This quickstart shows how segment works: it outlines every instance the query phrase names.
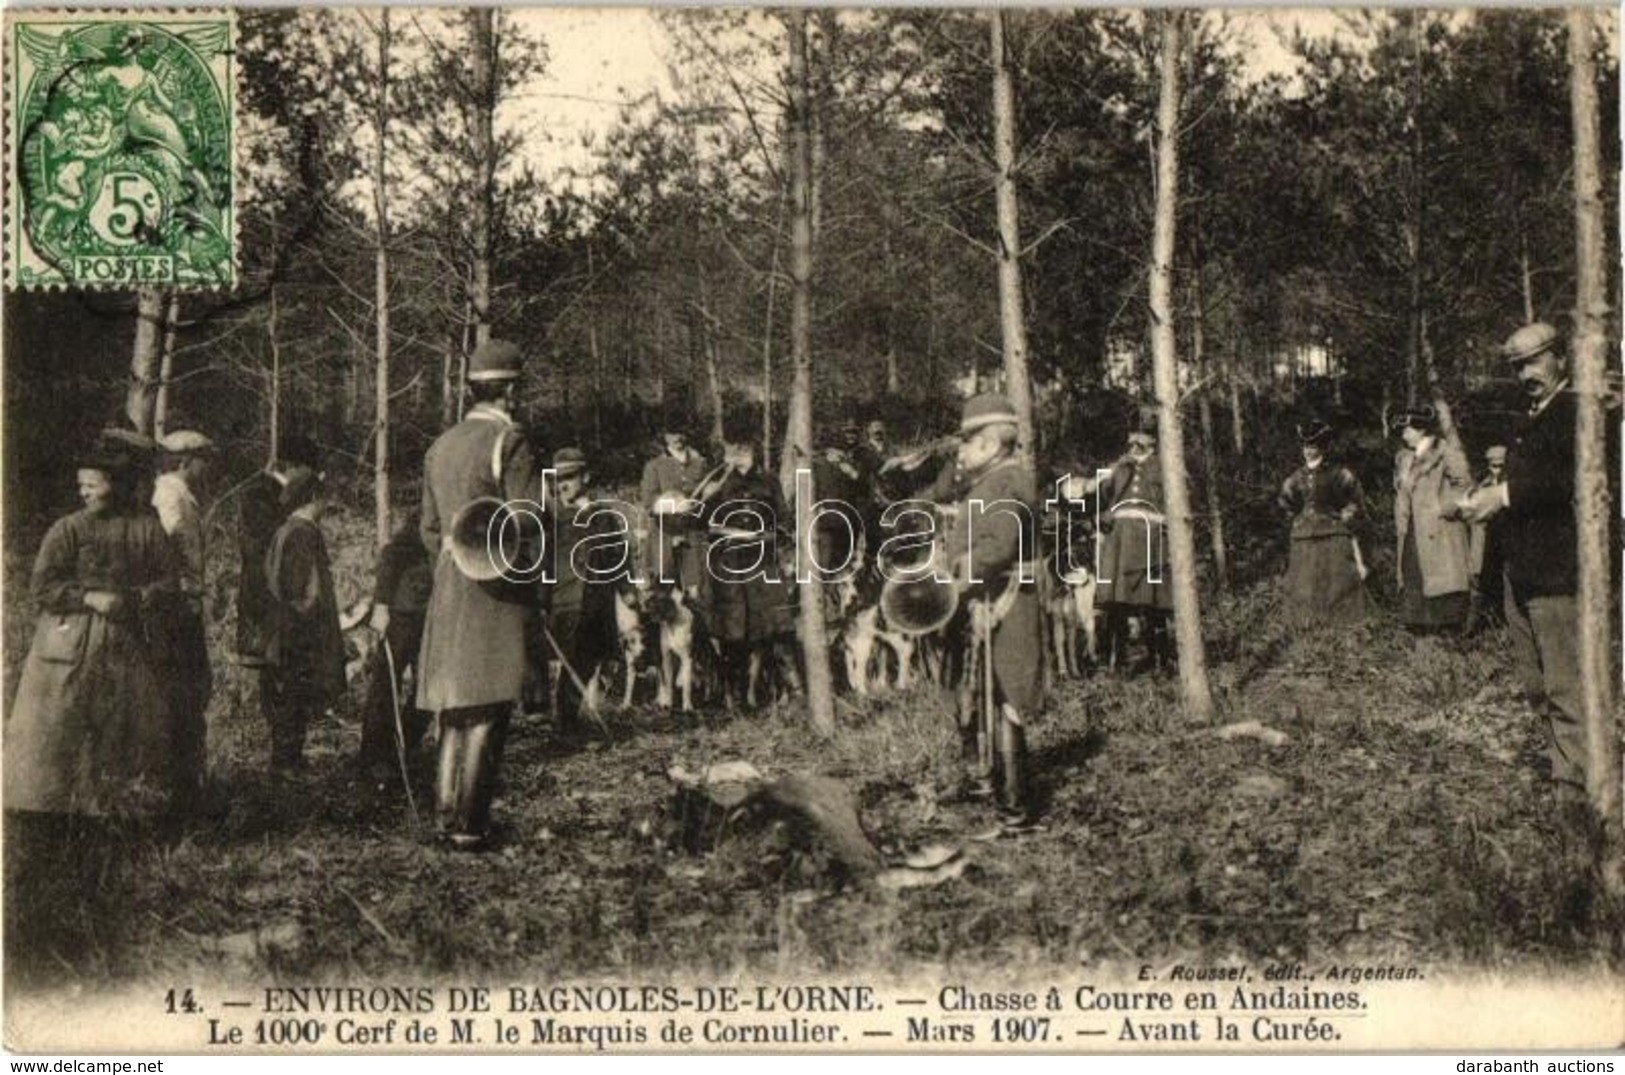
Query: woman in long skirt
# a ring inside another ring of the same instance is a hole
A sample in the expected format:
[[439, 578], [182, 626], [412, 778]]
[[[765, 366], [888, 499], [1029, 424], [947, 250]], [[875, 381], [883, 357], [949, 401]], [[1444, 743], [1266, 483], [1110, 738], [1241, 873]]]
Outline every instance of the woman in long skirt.
[[1355, 625], [1366, 619], [1365, 573], [1351, 525], [1363, 507], [1358, 481], [1347, 467], [1330, 464], [1324, 455], [1333, 433], [1324, 422], [1313, 421], [1298, 427], [1304, 465], [1285, 480], [1278, 499], [1281, 507], [1292, 515], [1290, 556], [1286, 580], [1289, 615], [1297, 625]]
[[93, 909], [117, 894], [109, 875], [119, 824], [166, 815], [171, 809], [182, 767], [171, 745], [175, 731], [156, 656], [178, 591], [179, 564], [158, 519], [136, 499], [134, 464], [117, 454], [98, 451], [81, 461], [76, 478], [83, 509], [58, 520], [45, 535], [33, 570], [31, 592], [39, 611], [35, 635], [4, 730], [7, 932], [27, 948], [72, 958], [103, 918]]

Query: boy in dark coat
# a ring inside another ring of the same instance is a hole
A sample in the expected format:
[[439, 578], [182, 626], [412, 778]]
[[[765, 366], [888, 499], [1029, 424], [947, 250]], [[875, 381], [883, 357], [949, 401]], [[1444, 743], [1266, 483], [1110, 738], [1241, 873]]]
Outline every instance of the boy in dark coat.
[[396, 735], [403, 737], [400, 746], [409, 754], [421, 740], [429, 722], [429, 714], [415, 706], [415, 697], [404, 692], [402, 682], [408, 671], [417, 669], [425, 615], [433, 582], [432, 568], [419, 535], [420, 512], [414, 510], [380, 553], [373, 597], [371, 626], [383, 639], [371, 656], [367, 690], [363, 706], [359, 764], [371, 780], [388, 780], [398, 767]]

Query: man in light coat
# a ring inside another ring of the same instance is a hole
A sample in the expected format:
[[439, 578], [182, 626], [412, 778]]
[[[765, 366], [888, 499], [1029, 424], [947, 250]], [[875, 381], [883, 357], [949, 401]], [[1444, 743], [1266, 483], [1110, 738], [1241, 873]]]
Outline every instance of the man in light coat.
[[[441, 729], [436, 808], [442, 831], [456, 848], [479, 849], [488, 842], [491, 806], [503, 743], [514, 706], [521, 698], [526, 667], [526, 622], [534, 607], [532, 586], [477, 581], [462, 572], [452, 552], [455, 520], [472, 502], [488, 496], [538, 512], [543, 495], [533, 453], [511, 410], [523, 360], [518, 347], [505, 341], [491, 340], [476, 350], [469, 362], [468, 390], [473, 403], [465, 419], [437, 437], [426, 455], [420, 533], [435, 566], [419, 662], [418, 707], [437, 714]], [[505, 569], [509, 578], [523, 578], [531, 564], [519, 563]]]

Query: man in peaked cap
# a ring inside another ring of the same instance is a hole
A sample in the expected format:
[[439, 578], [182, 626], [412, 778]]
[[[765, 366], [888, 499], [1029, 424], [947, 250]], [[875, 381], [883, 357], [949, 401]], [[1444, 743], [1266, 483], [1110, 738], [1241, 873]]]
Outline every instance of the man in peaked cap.
[[563, 447], [553, 454], [551, 466], [557, 485], [551, 506], [553, 522], [553, 580], [547, 627], [552, 639], [549, 656], [558, 658], [563, 666], [555, 683], [555, 730], [566, 734], [580, 731], [579, 716], [584, 688], [590, 687], [599, 665], [613, 653], [615, 640], [614, 587], [609, 578], [618, 570], [628, 570], [624, 522], [618, 523], [619, 512], [589, 495], [592, 476], [586, 454], [577, 447]]
[[[480, 346], [470, 358], [467, 380], [472, 405], [463, 420], [437, 437], [425, 458], [420, 535], [436, 566], [419, 659], [418, 707], [436, 714], [441, 727], [437, 784], [437, 809], [441, 830], [457, 848], [478, 849], [488, 842], [491, 804], [507, 727], [523, 689], [526, 664], [526, 621], [531, 613], [531, 587], [489, 588], [462, 573], [451, 552], [452, 522], [475, 499], [492, 496], [510, 504], [541, 504], [542, 490], [531, 447], [511, 414], [523, 358], [515, 344], [493, 339]], [[532, 565], [512, 565], [523, 574]]]
[[[972, 632], [984, 631], [992, 682], [993, 713], [978, 713], [987, 701], [986, 680], [968, 685], [977, 702], [960, 710], [960, 730], [967, 760], [977, 759], [977, 782], [984, 787], [991, 782], [1002, 830], [1013, 835], [1031, 829], [1034, 823], [1025, 729], [1042, 708], [1040, 616], [1036, 593], [1038, 497], [1034, 475], [1018, 456], [1018, 419], [1013, 403], [1004, 395], [987, 393], [968, 398], [962, 410], [957, 467], [942, 474], [924, 497], [939, 502], [958, 501], [946, 548], [956, 583], [972, 602]], [[991, 772], [981, 768], [983, 759], [991, 760]]]
[[1475, 489], [1462, 500], [1462, 515], [1471, 523], [1496, 523], [1505, 559], [1505, 611], [1525, 684], [1540, 683], [1548, 729], [1551, 776], [1568, 833], [1584, 837], [1595, 823], [1586, 795], [1588, 773], [1592, 764], [1586, 741], [1578, 657], [1578, 550], [1574, 509], [1576, 400], [1568, 388], [1568, 362], [1555, 327], [1536, 322], [1516, 330], [1502, 347], [1502, 357], [1514, 370], [1529, 399], [1530, 409], [1508, 446], [1504, 480]]
[[214, 444], [205, 434], [192, 430], [175, 430], [158, 438], [159, 468], [151, 502], [179, 559], [181, 599], [175, 608], [170, 626], [172, 634], [164, 656], [169, 665], [164, 678], [171, 695], [172, 751], [182, 808], [195, 802], [202, 788], [206, 759], [206, 708], [211, 693], [212, 681], [205, 631], [203, 603], [206, 553], [200, 498]]

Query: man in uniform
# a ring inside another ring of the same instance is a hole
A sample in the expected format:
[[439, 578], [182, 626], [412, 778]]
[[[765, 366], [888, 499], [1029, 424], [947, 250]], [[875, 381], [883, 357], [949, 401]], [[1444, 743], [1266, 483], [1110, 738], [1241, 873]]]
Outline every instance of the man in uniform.
[[[453, 524], [462, 510], [478, 498], [495, 497], [511, 505], [540, 504], [541, 490], [532, 450], [511, 412], [523, 360], [515, 344], [493, 339], [480, 346], [469, 359], [468, 391], [473, 404], [463, 421], [441, 434], [429, 448], [425, 462], [420, 537], [436, 562], [419, 663], [418, 707], [437, 714], [441, 729], [436, 804], [441, 828], [456, 848], [477, 849], [486, 845], [497, 772], [508, 724], [522, 691], [527, 660], [525, 645], [529, 587], [481, 584], [461, 572], [452, 554]], [[533, 565], [517, 564], [521, 572]]]
[[1576, 401], [1569, 387], [1567, 356], [1561, 351], [1558, 331], [1547, 323], [1534, 323], [1518, 329], [1503, 345], [1502, 356], [1512, 366], [1530, 401], [1530, 410], [1508, 447], [1504, 481], [1473, 490], [1462, 501], [1463, 517], [1471, 523], [1496, 523], [1505, 561], [1505, 610], [1525, 684], [1541, 684], [1548, 727], [1551, 776], [1567, 830], [1578, 834], [1589, 831], [1591, 819], [1586, 792], [1590, 764], [1582, 707], [1578, 652], [1578, 552], [1574, 506]]
[[205, 539], [199, 496], [206, 476], [212, 441], [200, 432], [176, 429], [159, 439], [160, 472], [154, 484], [152, 503], [180, 561], [180, 600], [174, 613], [173, 634], [166, 652], [166, 685], [170, 692], [174, 733], [172, 744], [179, 809], [185, 811], [196, 805], [203, 786], [206, 758], [206, 709], [211, 693], [212, 679], [204, 625]]
[[640, 485], [640, 500], [648, 515], [647, 564], [651, 586], [680, 585], [693, 606], [699, 598], [703, 571], [702, 523], [697, 513], [686, 510], [697, 506], [692, 498], [697, 486], [706, 476], [706, 462], [702, 454], [690, 447], [681, 420], [668, 418], [661, 433], [663, 452], [645, 465]]
[[[1038, 498], [1034, 475], [1017, 455], [1018, 427], [1014, 404], [1004, 395], [984, 394], [969, 398], [963, 408], [956, 468], [946, 468], [924, 498], [935, 501], [958, 500], [946, 546], [954, 581], [965, 597], [983, 603], [979, 615], [992, 620], [989, 650], [992, 679], [991, 743], [985, 744], [993, 763], [992, 781], [1002, 830], [1014, 834], [1031, 829], [1033, 805], [1027, 771], [1026, 726], [1042, 708], [1040, 611], [1036, 591]], [[979, 758], [984, 750], [979, 741], [985, 726], [973, 716], [978, 706], [986, 704], [986, 684], [980, 681], [969, 685], [979, 702], [960, 714], [962, 740], [968, 758]]]

